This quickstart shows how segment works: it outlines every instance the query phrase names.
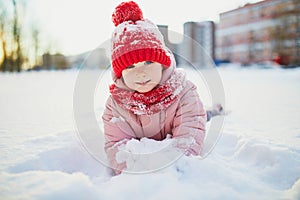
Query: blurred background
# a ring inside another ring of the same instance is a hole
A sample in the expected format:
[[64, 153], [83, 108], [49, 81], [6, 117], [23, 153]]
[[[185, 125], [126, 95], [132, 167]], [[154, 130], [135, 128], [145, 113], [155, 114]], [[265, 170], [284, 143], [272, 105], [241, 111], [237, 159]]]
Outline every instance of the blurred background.
[[[204, 2], [188, 0], [176, 2], [172, 1], [161, 1], [157, 0], [149, 1], [136, 0], [144, 13], [144, 17], [148, 18], [157, 24], [161, 30], [170, 49], [177, 55], [182, 55], [194, 65], [202, 67], [204, 64], [199, 46], [178, 35], [184, 35], [202, 46], [214, 61], [217, 66], [226, 63], [237, 63], [243, 66], [249, 66], [253, 64], [257, 64], [262, 67], [276, 66], [286, 68], [300, 66], [300, 0], [267, 0], [263, 1], [251, 0], [233, 0], [220, 4], [217, 0], [213, 0]], [[109, 39], [114, 27], [111, 21], [111, 15], [114, 9], [121, 1], [80, 0], [76, 1], [66, 0], [0, 0], [0, 71], [16, 71], [50, 69], [60, 69], [79, 68], [86, 57], [92, 50], [94, 55], [90, 62], [85, 64], [87, 68], [104, 68], [110, 55], [107, 49], [98, 48], [101, 44]], [[179, 64], [187, 64], [177, 56], [176, 59]], [[169, 34], [174, 31], [178, 34]]]

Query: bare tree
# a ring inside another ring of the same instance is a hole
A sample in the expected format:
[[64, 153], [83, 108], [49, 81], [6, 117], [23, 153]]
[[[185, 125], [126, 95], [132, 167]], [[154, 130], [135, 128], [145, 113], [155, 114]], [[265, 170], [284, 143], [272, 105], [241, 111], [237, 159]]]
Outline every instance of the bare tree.
[[0, 64], [0, 68], [2, 71], [6, 71], [8, 59], [6, 47], [6, 41], [4, 36], [5, 30], [5, 26], [4, 22], [6, 21], [6, 14], [5, 9], [1, 9], [1, 8], [5, 7], [2, 4], [2, 2], [0, 2], [0, 34], [1, 48], [3, 54], [2, 63]]
[[6, 0], [0, 0], [0, 47], [2, 54], [2, 60], [0, 60], [0, 69], [3, 71], [16, 71], [20, 72], [22, 68], [24, 61], [29, 59], [25, 57], [24, 51], [25, 52], [21, 46], [23, 38], [22, 35], [22, 30], [21, 13], [23, 13], [18, 11], [24, 8], [27, 3], [23, 0], [12, 0], [10, 1]]
[[23, 57], [21, 49], [20, 34], [21, 36], [21, 28], [19, 24], [19, 18], [17, 9], [17, 5], [16, 0], [12, 0], [12, 2], [14, 9], [13, 29], [13, 37], [14, 41], [16, 48], [15, 46], [15, 51], [12, 53], [14, 54], [13, 57], [15, 60], [14, 64], [16, 68], [16, 69], [19, 73], [21, 71], [21, 67], [23, 63]]
[[40, 35], [39, 29], [35, 26], [33, 26], [31, 32], [32, 30], [32, 36], [34, 51], [34, 64], [37, 65], [39, 64], [39, 58], [38, 54], [40, 46], [38, 45], [40, 44], [39, 37], [39, 33]]

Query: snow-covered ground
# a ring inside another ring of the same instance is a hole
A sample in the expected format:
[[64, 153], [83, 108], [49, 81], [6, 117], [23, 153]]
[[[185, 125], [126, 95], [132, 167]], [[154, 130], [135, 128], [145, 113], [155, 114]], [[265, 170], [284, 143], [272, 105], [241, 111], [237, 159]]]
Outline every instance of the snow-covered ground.
[[[287, 70], [277, 69], [242, 68], [230, 66], [217, 68], [225, 89], [226, 101], [226, 110], [231, 111], [225, 118], [221, 136], [212, 152], [203, 160], [193, 157], [182, 157], [173, 164], [163, 169], [152, 173], [138, 174], [132, 174], [124, 173], [118, 176], [111, 176], [108, 169], [87, 152], [79, 138], [73, 114], [73, 93], [78, 71], [62, 71], [10, 73], [0, 74], [0, 147], [1, 154], [0, 161], [0, 199], [6, 200], [15, 199], [74, 199], [108, 199], [112, 200], [121, 199], [206, 199], [296, 199], [300, 199], [300, 68]], [[103, 111], [104, 103], [108, 92], [100, 91], [98, 95], [99, 105], [95, 104], [95, 113]], [[198, 78], [193, 78], [192, 72], [188, 71], [193, 82], [197, 82]], [[203, 97], [204, 104], [209, 104], [207, 98]], [[99, 141], [99, 146], [103, 145], [103, 141]]]

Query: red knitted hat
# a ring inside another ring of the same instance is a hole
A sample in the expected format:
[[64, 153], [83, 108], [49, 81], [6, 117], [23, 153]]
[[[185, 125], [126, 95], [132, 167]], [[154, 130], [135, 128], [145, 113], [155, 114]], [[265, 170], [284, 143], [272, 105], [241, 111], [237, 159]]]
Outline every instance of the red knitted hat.
[[132, 1], [124, 2], [117, 6], [112, 16], [112, 20], [116, 27], [113, 33], [112, 38], [112, 50], [111, 54], [112, 60], [112, 67], [114, 72], [117, 77], [122, 77], [122, 71], [132, 64], [144, 61], [150, 61], [157, 62], [161, 64], [165, 67], [169, 67], [171, 65], [171, 61], [170, 56], [171, 52], [165, 45], [163, 37], [159, 30], [157, 26], [149, 20], [144, 18], [141, 10], [137, 4]]

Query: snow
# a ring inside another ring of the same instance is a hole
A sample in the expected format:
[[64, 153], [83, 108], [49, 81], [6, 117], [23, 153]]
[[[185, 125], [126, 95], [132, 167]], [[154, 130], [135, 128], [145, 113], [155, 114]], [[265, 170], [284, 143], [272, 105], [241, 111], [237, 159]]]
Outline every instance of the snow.
[[120, 117], [113, 117], [110, 122], [114, 123], [119, 122], [123, 122], [126, 120], [124, 118]]
[[[109, 169], [94, 156], [89, 153], [78, 134], [74, 118], [73, 103], [73, 93], [78, 71], [73, 70], [12, 73], [0, 73], [0, 148], [1, 152], [0, 163], [0, 199], [108, 199], [112, 200], [129, 199], [251, 199], [300, 199], [300, 92], [300, 69], [260, 69], [256, 67], [244, 68], [227, 66], [218, 68], [224, 86], [226, 98], [226, 109], [229, 113], [225, 118], [221, 136], [213, 150], [204, 158], [180, 156], [176, 161], [154, 172], [134, 174], [126, 173], [116, 176], [112, 176]], [[95, 96], [95, 114], [101, 126], [101, 116], [108, 93], [109, 71], [107, 76], [102, 79], [103, 85], [98, 87]], [[141, 141], [131, 140], [125, 148], [135, 152], [145, 153], [161, 148], [158, 141], [144, 139]], [[209, 94], [202, 90], [204, 104], [209, 107], [211, 102]], [[145, 160], [132, 167], [144, 167], [155, 162]], [[199, 81], [192, 71], [187, 71], [188, 78], [195, 82]], [[103, 145], [103, 135], [98, 142], [99, 146]], [[171, 140], [167, 139], [163, 144], [168, 146]], [[120, 159], [126, 159], [125, 155], [120, 155]], [[199, 91], [206, 87], [199, 85]], [[82, 118], [88, 117], [83, 114]], [[163, 159], [162, 155], [158, 159]]]

